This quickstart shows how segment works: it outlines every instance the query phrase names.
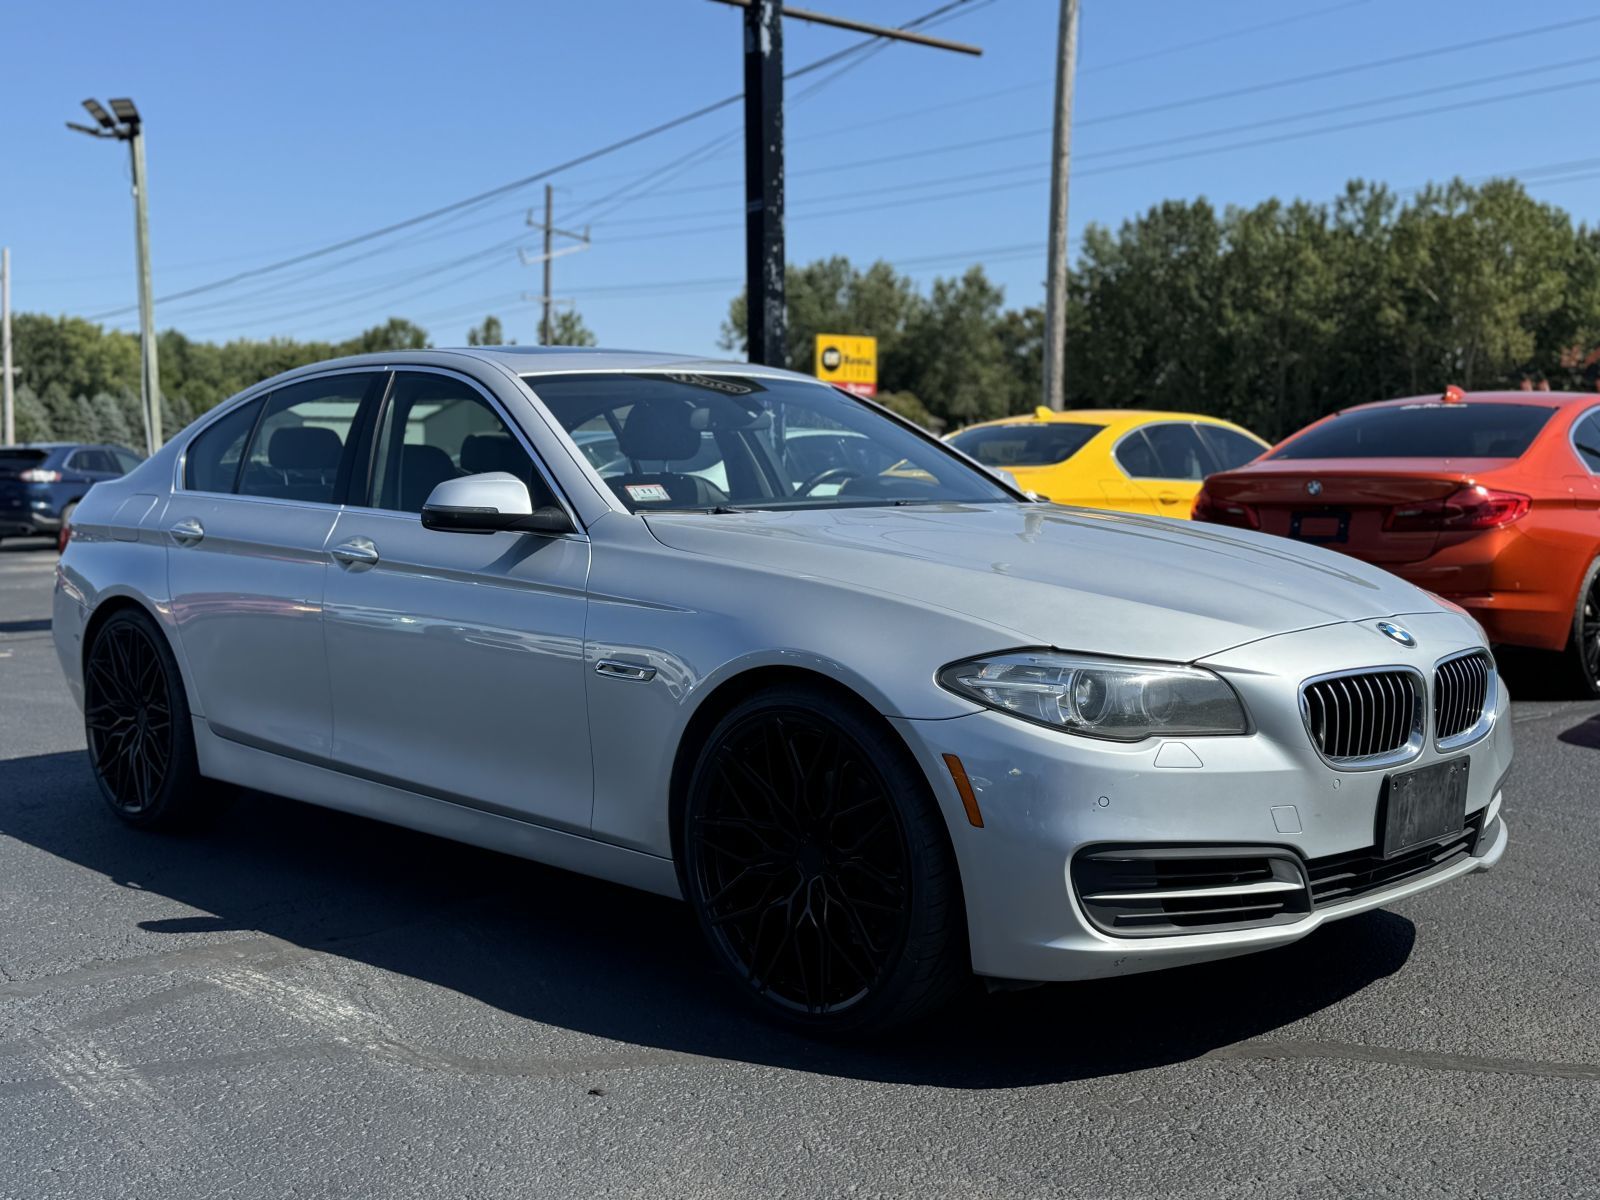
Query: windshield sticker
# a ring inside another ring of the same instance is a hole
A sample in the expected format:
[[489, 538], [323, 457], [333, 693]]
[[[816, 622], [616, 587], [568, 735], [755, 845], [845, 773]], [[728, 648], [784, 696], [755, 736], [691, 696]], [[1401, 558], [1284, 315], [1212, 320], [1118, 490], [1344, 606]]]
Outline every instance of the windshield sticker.
[[671, 496], [665, 486], [658, 484], [631, 484], [626, 486], [626, 490], [633, 501], [641, 503], [669, 501]]

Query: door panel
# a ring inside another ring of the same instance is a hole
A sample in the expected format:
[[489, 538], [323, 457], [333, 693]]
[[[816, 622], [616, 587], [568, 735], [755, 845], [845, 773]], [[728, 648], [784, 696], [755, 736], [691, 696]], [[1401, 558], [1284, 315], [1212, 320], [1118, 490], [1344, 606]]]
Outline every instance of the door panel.
[[204, 715], [218, 733], [271, 749], [285, 749], [324, 758], [330, 755], [331, 714], [321, 622], [326, 557], [324, 548], [337, 511], [328, 505], [301, 505], [228, 496], [176, 493], [162, 519], [168, 538], [168, 568], [174, 619]]
[[325, 628], [333, 704], [334, 758], [341, 766], [415, 791], [568, 830], [589, 832], [593, 789], [583, 655], [589, 544], [585, 538], [512, 533], [468, 534], [425, 530], [417, 516], [431, 489], [443, 480], [480, 472], [508, 471], [528, 483], [534, 505], [556, 501], [532, 457], [489, 398], [467, 382], [438, 372], [399, 372], [379, 418], [368, 505], [341, 513], [330, 540]]
[[589, 551], [587, 540], [507, 533], [481, 535], [425, 531], [415, 515], [349, 509], [339, 517], [328, 546], [376, 554], [376, 562], [332, 559], [326, 595], [326, 639], [334, 712], [334, 759], [340, 766], [421, 792], [563, 828], [588, 831], [592, 806], [592, 777], [582, 655]]
[[[322, 626], [327, 541], [338, 512], [337, 501], [355, 455], [357, 419], [363, 400], [382, 387], [381, 372], [341, 373], [291, 384], [221, 417], [190, 441], [185, 454], [185, 489], [174, 493], [162, 516], [174, 619], [204, 717], [217, 733], [258, 747], [326, 760], [331, 756], [331, 701]], [[243, 485], [254, 494], [234, 494]]]

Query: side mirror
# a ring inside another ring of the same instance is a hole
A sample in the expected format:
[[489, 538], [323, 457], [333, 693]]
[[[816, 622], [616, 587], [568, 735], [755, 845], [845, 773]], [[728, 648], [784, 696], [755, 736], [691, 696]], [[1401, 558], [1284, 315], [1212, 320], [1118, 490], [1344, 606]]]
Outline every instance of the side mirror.
[[506, 531], [558, 535], [573, 532], [573, 525], [565, 511], [556, 506], [533, 507], [526, 483], [507, 472], [489, 472], [444, 481], [435, 487], [423, 507], [420, 520], [425, 528], [442, 532], [487, 533]]

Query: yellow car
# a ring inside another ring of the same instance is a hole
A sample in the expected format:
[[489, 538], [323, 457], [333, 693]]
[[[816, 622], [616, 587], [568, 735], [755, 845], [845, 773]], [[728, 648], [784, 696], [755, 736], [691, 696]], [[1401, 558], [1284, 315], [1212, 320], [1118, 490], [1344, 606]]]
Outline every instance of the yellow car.
[[986, 466], [1010, 473], [1022, 487], [1062, 504], [1186, 518], [1204, 477], [1232, 469], [1258, 458], [1270, 445], [1237, 424], [1199, 414], [1115, 409], [1054, 411], [1041, 406], [1033, 415], [1011, 417], [968, 427], [948, 436], [946, 441]]

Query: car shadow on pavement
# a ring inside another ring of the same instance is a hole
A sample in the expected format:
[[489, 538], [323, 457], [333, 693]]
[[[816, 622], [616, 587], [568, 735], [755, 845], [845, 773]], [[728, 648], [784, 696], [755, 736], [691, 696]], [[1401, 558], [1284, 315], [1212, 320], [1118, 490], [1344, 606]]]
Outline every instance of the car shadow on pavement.
[[444, 987], [520, 1017], [634, 1045], [861, 1079], [962, 1088], [1009, 1088], [1114, 1074], [1192, 1059], [1212, 1049], [1265, 1034], [1340, 1001], [1404, 966], [1414, 943], [1413, 925], [1382, 910], [1339, 921], [1288, 948], [1164, 973], [987, 995], [978, 989], [927, 1025], [868, 1043], [824, 1043], [789, 1034], [746, 1012], [703, 951], [688, 908], [680, 903], [341, 813], [251, 793], [226, 803], [204, 830], [176, 836], [125, 829], [103, 806], [81, 751], [0, 760], [0, 833], [132, 888], [170, 898], [204, 914], [140, 922], [181, 949], [185, 937], [233, 930], [257, 932]]
[[1593, 749], [1600, 749], [1600, 714], [1597, 714], [1561, 732], [1558, 736], [1558, 740], [1563, 743]]

